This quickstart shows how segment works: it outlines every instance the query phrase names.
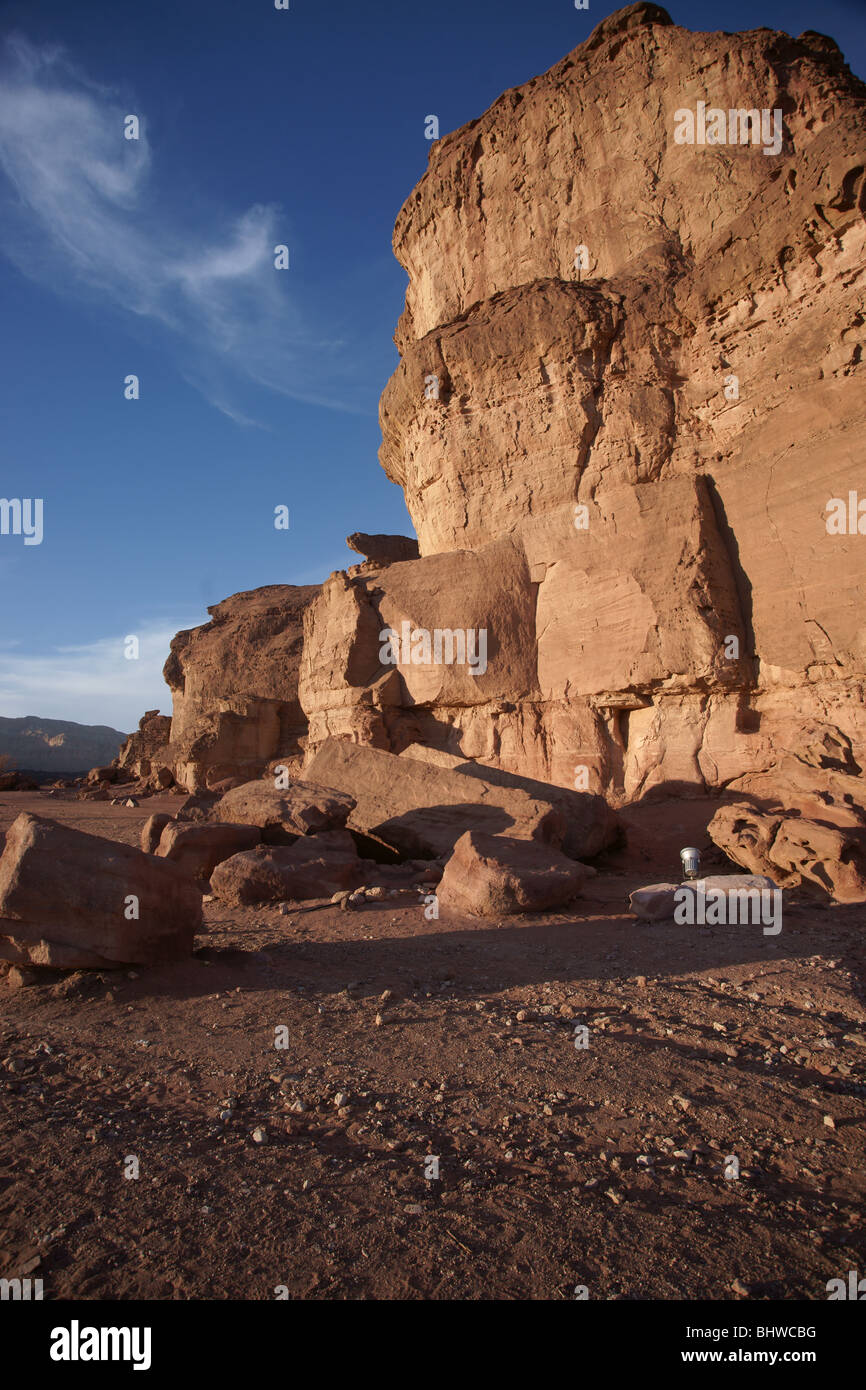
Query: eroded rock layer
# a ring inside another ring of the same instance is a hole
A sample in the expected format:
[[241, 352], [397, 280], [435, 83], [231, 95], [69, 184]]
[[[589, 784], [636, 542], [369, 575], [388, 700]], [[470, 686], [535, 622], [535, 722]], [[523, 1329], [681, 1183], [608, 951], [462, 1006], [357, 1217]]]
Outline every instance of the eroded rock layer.
[[282, 757], [289, 766], [300, 767], [307, 721], [298, 699], [298, 674], [303, 638], [303, 612], [319, 591], [318, 586], [273, 585], [235, 595], [208, 609], [212, 621], [198, 628], [176, 634], [163, 673], [173, 695], [172, 720], [153, 711], [143, 717], [139, 731], [130, 736], [118, 759], [119, 767], [155, 787], [168, 786], [174, 781], [194, 792], [232, 778], [244, 781], [262, 774], [269, 762]]
[[[398, 752], [415, 742], [521, 774], [630, 800], [653, 788], [721, 788], [748, 773], [767, 772], [818, 734], [849, 742], [862, 765], [864, 640], [858, 600], [866, 573], [866, 539], [830, 527], [831, 500], [865, 488], [864, 298], [866, 283], [866, 92], [831, 39], [814, 33], [697, 34], [675, 25], [660, 7], [641, 3], [612, 16], [549, 73], [503, 95], [482, 117], [432, 145], [427, 171], [398, 217], [393, 247], [410, 279], [396, 340], [403, 359], [381, 398], [382, 467], [404, 490], [422, 558], [332, 577], [306, 612], [299, 695], [309, 721], [310, 751], [332, 734]], [[487, 630], [486, 669], [416, 661], [405, 644], [388, 654], [381, 633], [417, 629]], [[714, 110], [737, 113], [737, 143], [678, 143], [687, 110], [703, 121]]]
[[[382, 467], [403, 489], [419, 540], [353, 535], [364, 561], [313, 589], [276, 586], [226, 599], [207, 626], [177, 637], [165, 672], [175, 700], [168, 749], [152, 749], [153, 719], [137, 738], [158, 780], [161, 759], [190, 790], [257, 776], [280, 754], [308, 774], [329, 738], [447, 766], [601, 793], [614, 805], [653, 793], [727, 792], [740, 809], [717, 820], [717, 840], [745, 867], [866, 897], [863, 698], [866, 633], [859, 611], [866, 570], [864, 382], [866, 259], [866, 89], [824, 35], [690, 33], [652, 3], [614, 13], [550, 72], [504, 94], [480, 119], [432, 144], [428, 170], [398, 216], [393, 246], [410, 279], [396, 338], [402, 361], [381, 397]], [[835, 875], [820, 868], [835, 844], [846, 868]]]

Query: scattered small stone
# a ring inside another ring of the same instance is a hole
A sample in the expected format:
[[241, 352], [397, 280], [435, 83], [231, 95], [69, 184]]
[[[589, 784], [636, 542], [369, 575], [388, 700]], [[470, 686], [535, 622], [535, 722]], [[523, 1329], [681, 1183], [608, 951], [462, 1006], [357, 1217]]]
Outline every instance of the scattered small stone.
[[836, 1129], [835, 1121], [832, 1115], [826, 1114], [823, 1117], [823, 1125], [832, 1130]]
[[260, 1144], [266, 1143], [267, 1139], [267, 1135], [265, 1129], [259, 1125], [252, 1132], [252, 1138], [255, 1143]]

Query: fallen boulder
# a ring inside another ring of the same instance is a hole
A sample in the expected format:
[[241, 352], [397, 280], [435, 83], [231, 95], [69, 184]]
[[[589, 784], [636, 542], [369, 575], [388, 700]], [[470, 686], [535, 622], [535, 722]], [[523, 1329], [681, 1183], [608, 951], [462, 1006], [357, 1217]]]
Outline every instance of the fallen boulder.
[[267, 844], [287, 844], [299, 836], [306, 836], [344, 827], [355, 804], [353, 797], [341, 791], [309, 781], [294, 781], [286, 788], [277, 788], [272, 777], [245, 783], [228, 791], [217, 804], [215, 812], [217, 820], [257, 826], [262, 830], [262, 837]]
[[112, 765], [90, 768], [86, 779], [88, 784], [98, 784], [114, 782], [117, 778], [117, 769]]
[[[548, 843], [559, 849], [566, 842], [576, 851], [579, 843], [589, 842], [593, 853], [615, 834], [613, 818], [602, 798], [532, 782], [532, 794], [525, 789], [524, 779], [483, 775], [485, 768], [468, 775], [462, 770], [331, 738], [318, 749], [307, 770], [311, 778], [351, 795], [356, 804], [348, 819], [348, 827], [381, 842], [407, 857], [432, 858], [450, 854], [460, 837], [470, 829]], [[577, 809], [566, 797], [588, 807], [588, 820], [580, 835], [577, 831]], [[593, 838], [589, 835], [593, 816], [604, 830]]]
[[601, 795], [558, 786], [493, 768], [477, 762], [463, 760], [455, 770], [463, 776], [484, 782], [496, 788], [512, 788], [520, 790], [542, 803], [548, 803], [561, 813], [565, 821], [565, 829], [560, 847], [563, 853], [574, 859], [591, 858], [615, 843], [621, 833], [619, 819]]
[[227, 823], [183, 824], [171, 823], [164, 828], [155, 851], [157, 856], [176, 863], [196, 879], [209, 880], [218, 864], [234, 855], [252, 848], [260, 842], [261, 833], [257, 826]]
[[10, 827], [0, 865], [0, 957], [17, 963], [65, 968], [101, 968], [132, 964], [150, 965], [189, 956], [202, 921], [201, 894], [188, 874], [175, 864], [154, 857], [132, 847], [76, 830], [25, 812]]
[[217, 803], [217, 797], [215, 793], [193, 793], [184, 797], [177, 808], [174, 818], [178, 821], [185, 822], [198, 823], [211, 820], [214, 814], [214, 808]]
[[147, 818], [142, 828], [140, 839], [140, 848], [143, 853], [153, 853], [156, 849], [165, 826], [172, 822], [172, 816], [166, 813], [156, 813]]
[[351, 890], [360, 885], [365, 875], [365, 865], [358, 855], [349, 832], [337, 830], [299, 838], [290, 846], [260, 844], [254, 849], [236, 854], [217, 865], [211, 877], [211, 891], [222, 901], [235, 905], [328, 897], [341, 890]]
[[543, 911], [564, 905], [580, 893], [585, 881], [593, 871], [569, 858], [554, 848], [531, 841], [468, 830], [458, 841], [446, 865], [437, 892], [439, 904], [458, 912], [484, 916]]
[[18, 771], [10, 771], [0, 775], [0, 791], [30, 791], [39, 789], [39, 784], [32, 778]]
[[395, 535], [358, 533], [350, 534], [346, 539], [347, 546], [373, 563], [382, 565], [418, 559], [420, 553], [417, 539]]

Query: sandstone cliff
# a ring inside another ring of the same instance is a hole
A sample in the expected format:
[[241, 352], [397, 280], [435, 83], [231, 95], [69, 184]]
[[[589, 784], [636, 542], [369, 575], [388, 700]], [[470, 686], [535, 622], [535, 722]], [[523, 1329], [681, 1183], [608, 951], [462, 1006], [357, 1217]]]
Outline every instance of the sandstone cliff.
[[[788, 787], [807, 806], [835, 804], [834, 768], [861, 785], [865, 640], [857, 604], [866, 566], [855, 493], [865, 475], [863, 360], [866, 245], [866, 92], [831, 39], [812, 32], [690, 33], [654, 5], [640, 3], [611, 16], [552, 70], [503, 95], [483, 116], [432, 145], [427, 171], [398, 216], [393, 246], [410, 279], [396, 338], [402, 361], [381, 398], [382, 467], [403, 488], [420, 545], [389, 537], [352, 537], [365, 560], [314, 590], [265, 589], [218, 604], [208, 626], [176, 638], [166, 672], [175, 699], [169, 751], [176, 776], [190, 787], [255, 768], [288, 749], [310, 760], [331, 736], [398, 753], [414, 745], [525, 777], [601, 792], [618, 804], [653, 790], [758, 792], [769, 777], [777, 805]], [[485, 633], [484, 663], [430, 659], [426, 641]], [[854, 528], [830, 524], [834, 498], [844, 500]], [[686, 112], [696, 141], [680, 140]], [[408, 637], [383, 646], [384, 631]]]
[[[674, 25], [659, 6], [640, 4], [612, 16], [549, 73], [503, 95], [483, 116], [432, 146], [428, 170], [398, 216], [393, 246], [410, 279], [396, 338], [403, 360], [381, 398], [382, 466], [404, 489], [423, 558], [368, 574], [333, 576], [308, 611], [300, 688], [313, 746], [332, 732], [397, 750], [414, 740], [565, 785], [587, 767], [590, 787], [622, 801], [660, 784], [717, 788], [746, 773], [774, 767], [780, 750], [797, 750], [805, 724], [862, 745], [864, 636], [857, 605], [866, 567], [863, 537], [827, 533], [827, 502], [862, 485], [864, 457], [863, 302], [866, 249], [866, 92], [831, 39], [812, 33], [697, 34]], [[378, 629], [406, 620], [419, 629], [487, 627], [491, 644], [487, 673], [474, 679], [455, 667], [380, 666], [376, 653]], [[676, 143], [676, 112], [710, 108], [781, 113], [779, 147]]]

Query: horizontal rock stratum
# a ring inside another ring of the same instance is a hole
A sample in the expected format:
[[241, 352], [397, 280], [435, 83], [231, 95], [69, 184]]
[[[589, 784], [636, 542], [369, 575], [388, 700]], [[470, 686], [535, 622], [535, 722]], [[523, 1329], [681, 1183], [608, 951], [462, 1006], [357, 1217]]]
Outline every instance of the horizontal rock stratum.
[[[549, 72], [503, 94], [482, 116], [430, 145], [428, 169], [398, 215], [393, 248], [410, 279], [396, 337], [402, 360], [381, 397], [382, 467], [403, 489], [421, 549], [373, 537], [364, 562], [310, 590], [276, 586], [226, 600], [207, 627], [176, 641], [167, 672], [175, 693], [172, 772], [190, 789], [225, 776], [255, 777], [280, 755], [309, 762], [331, 737], [398, 754], [414, 744], [510, 774], [602, 794], [615, 805], [663, 788], [672, 793], [722, 790], [745, 776], [773, 776], [783, 758], [815, 772], [817, 792], [839, 746], [858, 785], [863, 762], [866, 635], [860, 609], [866, 571], [866, 397], [863, 362], [866, 249], [866, 91], [831, 38], [812, 32], [691, 33], [656, 5], [637, 4], [610, 16]], [[458, 639], [478, 652], [483, 636], [484, 662], [460, 660]], [[263, 661], [285, 648], [291, 661]], [[426, 650], [458, 654], [431, 662]]]

